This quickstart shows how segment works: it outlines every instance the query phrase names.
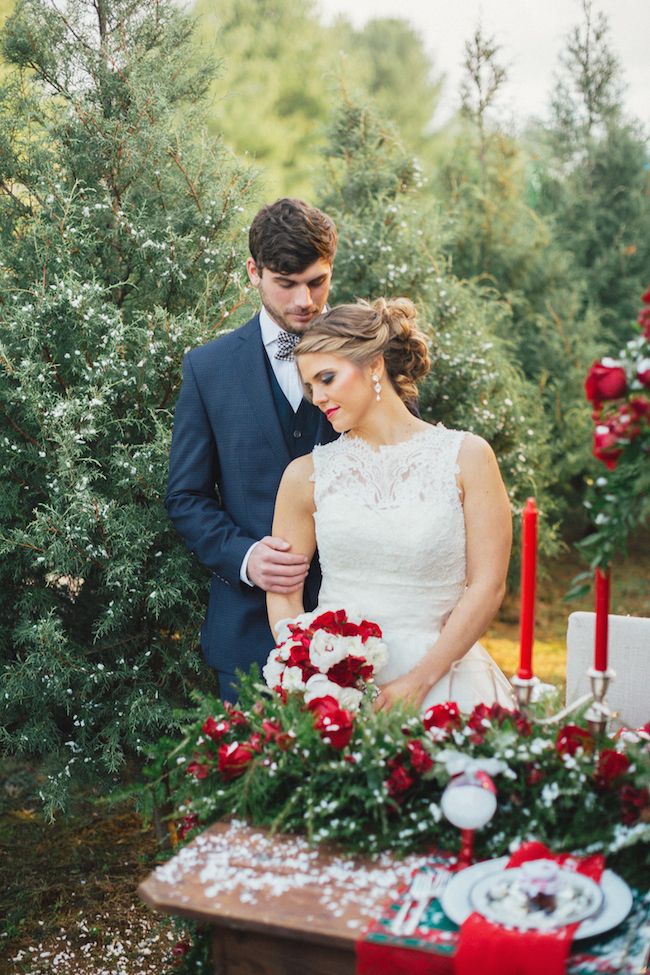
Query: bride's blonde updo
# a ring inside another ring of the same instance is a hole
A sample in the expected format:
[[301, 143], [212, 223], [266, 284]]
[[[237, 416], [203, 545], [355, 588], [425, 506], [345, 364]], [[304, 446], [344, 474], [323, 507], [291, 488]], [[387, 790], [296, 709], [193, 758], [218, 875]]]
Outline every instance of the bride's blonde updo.
[[401, 399], [407, 403], [417, 399], [417, 381], [428, 373], [431, 365], [427, 339], [417, 326], [417, 312], [413, 303], [407, 298], [398, 297], [393, 299], [378, 298], [372, 303], [360, 299], [354, 304], [339, 305], [316, 317], [301, 338], [295, 349], [296, 356], [312, 353], [329, 353], [341, 356], [360, 366], [364, 366], [383, 355], [387, 375]]

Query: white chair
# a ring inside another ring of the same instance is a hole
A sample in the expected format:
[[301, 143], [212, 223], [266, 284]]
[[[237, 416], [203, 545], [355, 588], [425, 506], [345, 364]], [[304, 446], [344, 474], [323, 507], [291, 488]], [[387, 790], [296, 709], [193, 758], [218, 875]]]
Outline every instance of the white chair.
[[[650, 618], [609, 615], [608, 664], [616, 673], [616, 677], [610, 684], [606, 698], [611, 710], [618, 713], [620, 721], [628, 728], [640, 727], [650, 719]], [[574, 612], [569, 617], [567, 636], [567, 668], [566, 699], [567, 705], [591, 690], [586, 670], [594, 664], [595, 612]]]

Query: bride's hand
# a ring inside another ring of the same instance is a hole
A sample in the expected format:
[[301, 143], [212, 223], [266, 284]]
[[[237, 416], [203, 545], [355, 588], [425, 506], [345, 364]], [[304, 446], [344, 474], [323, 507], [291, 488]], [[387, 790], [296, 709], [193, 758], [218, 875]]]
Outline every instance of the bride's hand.
[[375, 711], [390, 710], [398, 701], [420, 711], [428, 690], [421, 679], [412, 672], [410, 672], [384, 685], [379, 689], [379, 693], [372, 704]]

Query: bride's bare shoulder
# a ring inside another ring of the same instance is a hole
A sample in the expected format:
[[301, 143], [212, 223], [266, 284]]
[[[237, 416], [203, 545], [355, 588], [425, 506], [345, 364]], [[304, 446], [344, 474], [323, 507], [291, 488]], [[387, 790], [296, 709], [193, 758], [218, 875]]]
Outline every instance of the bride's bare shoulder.
[[285, 470], [281, 480], [280, 490], [295, 500], [313, 500], [313, 481], [314, 465], [311, 453], [292, 460]]

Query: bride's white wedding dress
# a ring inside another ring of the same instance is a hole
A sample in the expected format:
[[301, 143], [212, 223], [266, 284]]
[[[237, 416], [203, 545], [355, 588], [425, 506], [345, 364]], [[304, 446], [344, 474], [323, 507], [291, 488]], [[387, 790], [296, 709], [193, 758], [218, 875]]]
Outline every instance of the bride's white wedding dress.
[[[380, 624], [389, 652], [389, 660], [376, 677], [380, 685], [408, 672], [436, 642], [446, 620], [463, 594], [466, 583], [466, 554], [464, 517], [456, 476], [459, 472], [457, 458], [464, 433], [438, 425], [419, 431], [406, 442], [374, 448], [360, 438], [342, 435], [338, 440], [313, 450], [316, 536], [322, 572], [319, 606], [344, 609]], [[454, 670], [452, 693], [461, 710], [467, 711], [481, 701], [490, 704], [496, 699], [505, 706], [513, 707], [509, 682], [480, 645], [475, 643]], [[448, 674], [435, 685], [425, 700], [424, 707], [450, 699]]]

